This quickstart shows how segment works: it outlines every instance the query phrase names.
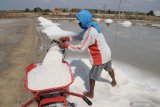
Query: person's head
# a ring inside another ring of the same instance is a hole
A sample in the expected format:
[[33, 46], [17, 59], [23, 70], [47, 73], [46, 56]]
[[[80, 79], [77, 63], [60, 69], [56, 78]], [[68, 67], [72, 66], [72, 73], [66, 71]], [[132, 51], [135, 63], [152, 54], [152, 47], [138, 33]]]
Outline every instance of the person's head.
[[76, 16], [79, 21], [79, 26], [83, 29], [87, 29], [90, 25], [91, 21], [92, 23], [93, 16], [90, 12], [86, 10], [82, 10], [82, 11], [77, 13]]

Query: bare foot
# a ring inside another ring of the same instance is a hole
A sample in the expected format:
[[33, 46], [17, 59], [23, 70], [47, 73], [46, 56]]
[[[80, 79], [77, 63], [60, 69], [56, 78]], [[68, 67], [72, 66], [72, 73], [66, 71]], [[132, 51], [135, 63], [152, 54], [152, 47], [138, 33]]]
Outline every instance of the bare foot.
[[118, 84], [117, 83], [116, 81], [112, 81], [111, 83], [112, 87], [114, 87]]
[[87, 97], [92, 98], [94, 97], [93, 94], [92, 94], [88, 92], [83, 92], [83, 95]]

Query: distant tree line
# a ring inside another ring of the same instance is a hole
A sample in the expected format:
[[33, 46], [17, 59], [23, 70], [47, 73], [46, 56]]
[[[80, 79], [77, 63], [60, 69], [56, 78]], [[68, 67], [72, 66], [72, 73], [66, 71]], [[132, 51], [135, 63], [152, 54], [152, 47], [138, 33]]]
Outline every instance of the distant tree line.
[[[88, 10], [92, 13], [108, 14], [118, 14], [119, 12], [119, 11], [108, 9], [109, 10], [95, 9], [86, 9]], [[25, 9], [25, 12], [40, 12], [44, 13], [51, 12], [51, 10], [49, 9], [43, 9], [39, 7], [34, 8], [33, 10], [31, 10], [28, 8]], [[83, 9], [78, 8], [74, 8], [70, 9], [66, 8], [56, 8], [53, 10], [58, 10], [64, 12], [71, 12], [76, 13], [82, 10]], [[145, 13], [139, 12], [124, 11], [121, 11], [121, 15], [122, 14], [134, 15], [132, 14], [136, 15], [145, 15]]]
[[51, 12], [51, 10], [49, 9], [43, 9], [39, 7], [37, 7], [32, 10], [28, 8], [27, 8], [23, 11], [28, 12]]

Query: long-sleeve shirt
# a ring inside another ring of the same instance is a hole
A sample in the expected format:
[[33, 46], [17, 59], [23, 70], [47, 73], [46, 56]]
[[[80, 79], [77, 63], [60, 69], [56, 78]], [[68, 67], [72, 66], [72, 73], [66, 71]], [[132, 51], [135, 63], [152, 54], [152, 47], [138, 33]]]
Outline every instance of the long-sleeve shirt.
[[102, 33], [98, 33], [96, 29], [94, 27], [90, 27], [84, 34], [84, 37], [79, 45], [75, 45], [67, 44], [67, 46], [66, 46], [69, 50], [77, 52], [82, 52], [87, 49], [88, 49], [90, 57], [90, 61], [92, 65], [98, 65], [103, 64], [111, 60], [111, 51]]

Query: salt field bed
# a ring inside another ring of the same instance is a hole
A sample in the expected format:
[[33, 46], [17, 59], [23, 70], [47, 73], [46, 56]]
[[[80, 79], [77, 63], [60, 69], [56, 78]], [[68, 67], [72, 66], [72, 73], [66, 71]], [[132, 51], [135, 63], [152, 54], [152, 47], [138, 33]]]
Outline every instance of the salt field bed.
[[[95, 97], [91, 100], [93, 103], [93, 107], [160, 107], [160, 77], [159, 66], [160, 56], [159, 58], [160, 52], [160, 29], [148, 28], [142, 25], [138, 25], [127, 27], [122, 26], [124, 25], [112, 23], [108, 28], [104, 23], [100, 23], [100, 26], [103, 30], [104, 35], [106, 40], [111, 48], [112, 52], [112, 62], [118, 84], [115, 88], [110, 85], [111, 80], [107, 72], [103, 71], [101, 80], [97, 81], [95, 87]], [[87, 58], [88, 58], [87, 53], [78, 54], [67, 51], [67, 55], [66, 60], [70, 63], [75, 79], [74, 83], [70, 87], [70, 91], [79, 93], [83, 93], [83, 91], [89, 90], [88, 74], [91, 67], [90, 63]], [[60, 28], [66, 31], [69, 31], [77, 33], [81, 31], [77, 24], [71, 22], [65, 21], [58, 21]], [[68, 98], [69, 102], [73, 102], [79, 107], [86, 107], [87, 105], [83, 100], [76, 97], [70, 96]], [[73, 55], [77, 55], [75, 60]], [[79, 42], [75, 42], [71, 42], [74, 44]], [[132, 23], [127, 23], [130, 24]]]

